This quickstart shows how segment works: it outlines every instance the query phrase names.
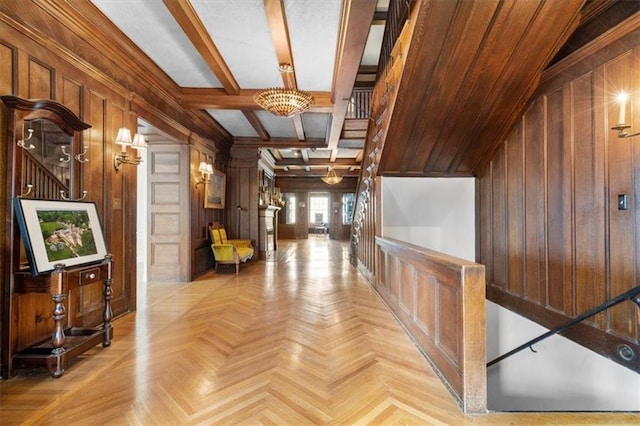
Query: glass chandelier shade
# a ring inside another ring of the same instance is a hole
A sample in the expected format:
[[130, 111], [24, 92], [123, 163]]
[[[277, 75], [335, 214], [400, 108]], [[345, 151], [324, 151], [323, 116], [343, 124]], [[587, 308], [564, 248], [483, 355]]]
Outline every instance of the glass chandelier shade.
[[294, 89], [281, 87], [282, 88], [270, 88], [261, 90], [256, 92], [253, 97], [254, 101], [262, 108], [277, 116], [286, 117], [290, 117], [308, 110], [313, 104], [314, 100], [313, 96], [306, 92]]
[[337, 175], [334, 169], [330, 168], [326, 176], [324, 176], [320, 179], [324, 182], [330, 185], [333, 185], [341, 182], [343, 178], [343, 177]]

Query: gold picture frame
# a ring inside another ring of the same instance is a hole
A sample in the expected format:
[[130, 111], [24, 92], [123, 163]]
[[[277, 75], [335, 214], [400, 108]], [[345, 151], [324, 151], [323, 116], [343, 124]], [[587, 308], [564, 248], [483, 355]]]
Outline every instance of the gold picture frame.
[[205, 193], [204, 206], [205, 208], [224, 209], [225, 205], [226, 176], [223, 172], [214, 169], [212, 174], [209, 176], [209, 180], [205, 184]]

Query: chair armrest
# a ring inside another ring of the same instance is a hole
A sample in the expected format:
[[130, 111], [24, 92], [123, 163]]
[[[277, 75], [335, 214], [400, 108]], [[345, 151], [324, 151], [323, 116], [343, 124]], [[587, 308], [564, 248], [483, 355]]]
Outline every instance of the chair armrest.
[[232, 244], [226, 243], [228, 244], [212, 244], [211, 247], [213, 251], [215, 259], [219, 262], [222, 261], [230, 261], [234, 260], [235, 252], [235, 246]]

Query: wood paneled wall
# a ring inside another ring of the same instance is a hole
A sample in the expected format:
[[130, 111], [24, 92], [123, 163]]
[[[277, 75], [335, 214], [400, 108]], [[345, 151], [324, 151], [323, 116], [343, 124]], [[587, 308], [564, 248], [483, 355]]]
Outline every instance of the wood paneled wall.
[[[115, 316], [135, 309], [136, 255], [136, 166], [124, 165], [118, 173], [113, 168], [114, 141], [118, 128], [125, 126], [136, 130], [139, 117], [168, 135], [178, 143], [192, 145], [192, 170], [196, 170], [201, 159], [215, 160], [215, 167], [226, 172], [232, 138], [205, 113], [187, 110], [178, 103], [180, 88], [100, 15], [89, 1], [79, 0], [75, 2], [56, 3], [28, 1], [0, 3], [0, 94], [11, 94], [24, 98], [44, 98], [59, 101], [92, 126], [76, 139], [77, 148], [86, 145], [88, 162], [83, 164], [68, 197], [79, 198], [84, 190], [88, 191], [86, 200], [95, 202], [103, 225], [107, 246], [114, 258], [113, 294], [112, 305]], [[195, 179], [191, 189], [191, 272], [196, 275], [208, 267], [212, 259], [205, 226], [211, 221], [224, 221], [224, 210], [204, 210], [200, 187], [195, 189]], [[52, 329], [50, 297], [38, 295], [19, 295], [14, 302], [21, 314], [18, 333], [25, 342], [46, 337]], [[67, 307], [67, 314], [77, 319], [80, 326], [94, 325], [103, 319], [100, 310], [102, 290], [99, 285], [82, 287], [82, 294], [74, 295], [79, 301]], [[5, 342], [8, 326], [8, 297], [12, 279], [11, 272], [2, 261], [2, 328]], [[0, 194], [11, 222], [9, 199], [22, 191], [23, 182], [18, 177], [8, 176], [10, 192]], [[3, 144], [12, 136], [5, 133], [6, 121], [2, 121]], [[0, 228], [5, 245], [12, 239]], [[3, 168], [7, 164], [3, 153], [0, 158]]]
[[[537, 95], [499, 150], [480, 179], [479, 201], [480, 227], [480, 262], [486, 265], [488, 293], [490, 299], [547, 327], [554, 327], [638, 285], [640, 252], [640, 137], [620, 139], [611, 128], [618, 119], [618, 107], [614, 100], [620, 89], [632, 93], [632, 111], [626, 118], [633, 124], [632, 131], [640, 131], [640, 82], [637, 71], [640, 67], [640, 18], [634, 18], [606, 34], [548, 70]], [[569, 330], [566, 336], [635, 371], [640, 371], [640, 328], [637, 305], [627, 301], [589, 319], [582, 325]], [[618, 210], [618, 194], [627, 194], [628, 210]], [[622, 347], [632, 348], [636, 355], [627, 360], [619, 354]]]

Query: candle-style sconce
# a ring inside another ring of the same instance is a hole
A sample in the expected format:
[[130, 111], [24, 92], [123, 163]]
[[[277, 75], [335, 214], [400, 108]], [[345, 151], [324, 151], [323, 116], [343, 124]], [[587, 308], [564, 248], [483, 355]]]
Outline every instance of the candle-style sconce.
[[631, 128], [631, 125], [626, 123], [626, 107], [630, 97], [628, 93], [621, 91], [616, 97], [616, 101], [619, 105], [618, 124], [610, 128], [617, 131], [617, 138], [628, 138], [640, 135], [640, 132], [633, 133], [629, 133], [627, 130]]
[[17, 146], [18, 146], [26, 150], [28, 150], [36, 148], [30, 141], [33, 136], [34, 132], [34, 129], [30, 128], [27, 129], [28, 135], [25, 139], [24, 134], [23, 135], [23, 139], [17, 141]]
[[[116, 171], [119, 171], [120, 165], [125, 164], [129, 164], [138, 165], [143, 161], [139, 151], [142, 149], [146, 149], [146, 139], [140, 134], [136, 133], [132, 142], [130, 129], [124, 128], [120, 128], [116, 137], [115, 144], [121, 145], [121, 152], [114, 155], [114, 167]], [[130, 157], [126, 150], [129, 145], [137, 152], [135, 158]], [[86, 151], [78, 155], [84, 155]]]
[[210, 175], [213, 174], [213, 168], [212, 164], [203, 161], [199, 165], [198, 171], [201, 172], [201, 177], [200, 179], [196, 181], [195, 187], [197, 188], [199, 184], [204, 184], [210, 182]]

